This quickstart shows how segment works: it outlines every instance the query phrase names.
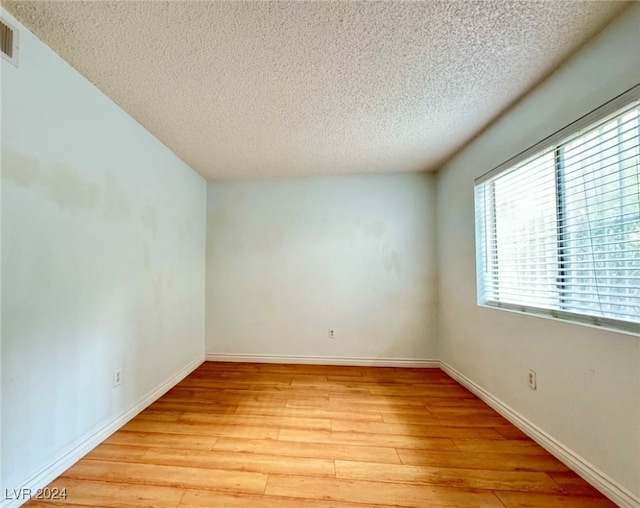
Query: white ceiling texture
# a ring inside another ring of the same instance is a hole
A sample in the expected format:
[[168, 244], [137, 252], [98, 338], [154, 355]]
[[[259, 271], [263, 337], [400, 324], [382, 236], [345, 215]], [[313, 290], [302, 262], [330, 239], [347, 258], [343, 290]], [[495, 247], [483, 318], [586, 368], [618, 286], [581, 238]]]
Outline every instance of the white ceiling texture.
[[55, 51], [198, 172], [210, 179], [434, 170], [486, 127], [489, 123], [607, 25], [630, 2], [554, 1], [385, 1], [3, 1], [3, 6]]

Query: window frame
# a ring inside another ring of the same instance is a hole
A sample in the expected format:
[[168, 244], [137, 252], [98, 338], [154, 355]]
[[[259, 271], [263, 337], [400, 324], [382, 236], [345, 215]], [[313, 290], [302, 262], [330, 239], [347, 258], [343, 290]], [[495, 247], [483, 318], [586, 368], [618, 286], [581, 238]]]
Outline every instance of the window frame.
[[[484, 183], [514, 169], [521, 164], [542, 154], [553, 147], [556, 193], [556, 226], [561, 221], [560, 217], [566, 214], [562, 165], [562, 152], [569, 139], [628, 105], [640, 100], [640, 83], [625, 92], [508, 160], [474, 180], [474, 195], [475, 199], [474, 212], [476, 243], [475, 249], [476, 261], [477, 304], [482, 307], [494, 308], [581, 324], [640, 336], [640, 323], [616, 318], [597, 316], [561, 309], [549, 309], [529, 305], [497, 301], [487, 298], [484, 289], [485, 281], [487, 273], [492, 273], [488, 266], [490, 262], [487, 243], [491, 237], [484, 234], [488, 229], [497, 227], [496, 212], [495, 186], [491, 186], [492, 192], [485, 192], [484, 199], [485, 211], [482, 218], [478, 213], [478, 189]], [[565, 230], [557, 226], [558, 261], [557, 266], [557, 283], [559, 288], [563, 285], [567, 285], [565, 252], [566, 248]], [[565, 299], [566, 291], [559, 290], [559, 307]], [[486, 213], [486, 206], [492, 207], [494, 212]]]

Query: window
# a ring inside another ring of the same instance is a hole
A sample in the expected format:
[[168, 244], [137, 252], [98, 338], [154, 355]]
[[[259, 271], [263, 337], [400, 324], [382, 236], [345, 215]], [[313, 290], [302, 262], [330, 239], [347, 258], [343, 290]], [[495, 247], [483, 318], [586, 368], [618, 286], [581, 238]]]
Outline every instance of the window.
[[475, 181], [478, 303], [612, 327], [640, 334], [640, 84], [626, 93]]

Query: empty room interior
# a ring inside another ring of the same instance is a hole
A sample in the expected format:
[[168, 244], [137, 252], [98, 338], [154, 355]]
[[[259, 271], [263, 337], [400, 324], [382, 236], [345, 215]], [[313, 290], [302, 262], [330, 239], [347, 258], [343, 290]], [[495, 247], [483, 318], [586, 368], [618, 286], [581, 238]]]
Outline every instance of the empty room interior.
[[1, 176], [0, 507], [275, 507], [640, 508], [640, 3], [632, 2], [553, 1], [1, 1]]

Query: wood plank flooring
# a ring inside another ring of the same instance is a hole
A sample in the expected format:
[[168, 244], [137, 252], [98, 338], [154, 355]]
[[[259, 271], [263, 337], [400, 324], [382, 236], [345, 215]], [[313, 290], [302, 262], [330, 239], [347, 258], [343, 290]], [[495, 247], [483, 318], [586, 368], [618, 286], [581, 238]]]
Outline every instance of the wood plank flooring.
[[410, 369], [223, 363], [207, 362], [49, 485], [67, 490], [67, 500], [29, 502], [26, 507], [64, 506], [184, 508], [206, 507], [289, 508], [443, 507], [472, 508], [595, 508], [616, 506], [464, 388], [438, 369]]

